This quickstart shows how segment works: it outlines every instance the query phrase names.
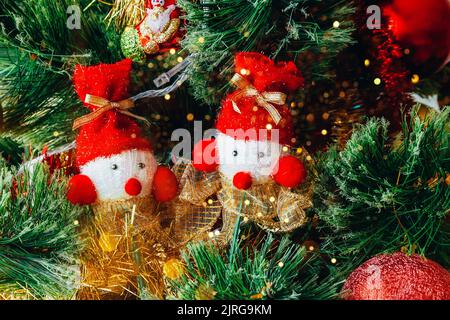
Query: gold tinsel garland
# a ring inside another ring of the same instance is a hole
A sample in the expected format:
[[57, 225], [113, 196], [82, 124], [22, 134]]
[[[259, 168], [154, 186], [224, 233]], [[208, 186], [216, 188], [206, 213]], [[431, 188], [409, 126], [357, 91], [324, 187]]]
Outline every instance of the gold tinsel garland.
[[84, 226], [82, 235], [86, 242], [86, 247], [82, 256], [82, 284], [77, 296], [78, 299], [130, 299], [150, 297], [160, 299], [164, 298], [165, 290], [163, 275], [163, 268], [165, 261], [177, 255], [177, 246], [170, 235], [170, 230], [161, 227], [159, 215], [164, 212], [151, 196], [136, 199], [101, 202], [93, 206], [94, 215]]
[[145, 9], [145, 0], [115, 0], [112, 8], [106, 17], [108, 24], [114, 23], [117, 31], [121, 31], [128, 26], [136, 26], [144, 17], [146, 12]]

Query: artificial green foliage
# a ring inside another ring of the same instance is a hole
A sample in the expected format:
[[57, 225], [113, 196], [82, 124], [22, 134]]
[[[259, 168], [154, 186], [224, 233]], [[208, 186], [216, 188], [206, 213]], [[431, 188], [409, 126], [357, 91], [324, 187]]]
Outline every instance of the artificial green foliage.
[[450, 169], [449, 107], [439, 113], [431, 113], [422, 121], [418, 115], [418, 108], [414, 108], [408, 116], [404, 116], [401, 134], [392, 140], [388, 133], [388, 123], [383, 119], [371, 119], [364, 125], [358, 125], [343, 151], [338, 151], [334, 148], [322, 155], [318, 165], [319, 179], [316, 189], [315, 210], [322, 222], [322, 233], [324, 238], [323, 251], [337, 259], [339, 268], [346, 268], [350, 271], [364, 261], [377, 254], [402, 250], [409, 253], [415, 252], [437, 261], [446, 267], [450, 266], [448, 253], [450, 244], [448, 217], [450, 205], [450, 189], [448, 185], [448, 176]]
[[[92, 1], [88, 0], [5, 0], [0, 2], [0, 20], [1, 24], [0, 37], [0, 66], [0, 100], [3, 111], [1, 130], [3, 136], [9, 135], [22, 142], [37, 147], [56, 145], [71, 141], [75, 135], [71, 131], [71, 125], [74, 119], [85, 111], [72, 89], [71, 75], [74, 67], [78, 63], [89, 64], [115, 62], [121, 58], [119, 38], [113, 31], [107, 30], [103, 20], [106, 13], [100, 10], [98, 5], [91, 6], [89, 10], [82, 11]], [[71, 29], [66, 26], [74, 11], [67, 12], [70, 5], [77, 5], [80, 9], [80, 28]]]
[[[273, 58], [295, 58], [301, 53], [307, 51], [321, 56], [313, 65], [314, 69], [310, 71], [317, 77], [324, 76], [330, 60], [347, 45], [352, 43], [351, 34], [353, 30], [353, 24], [348, 16], [353, 12], [352, 4], [341, 0], [228, 0], [179, 0], [178, 4], [185, 12], [188, 23], [186, 36], [182, 42], [182, 47], [192, 53], [196, 53], [193, 63], [190, 68], [190, 83], [194, 96], [205, 103], [217, 105], [224, 96], [229, 87], [227, 82], [230, 78], [233, 71], [233, 61], [234, 53], [241, 51], [261, 51]], [[339, 21], [339, 28], [333, 27], [333, 21]]]
[[211, 243], [200, 242], [189, 244], [182, 255], [185, 265], [185, 272], [180, 279], [171, 282], [173, 293], [171, 298], [180, 299], [204, 299], [202, 292], [208, 290], [212, 298], [220, 300], [237, 299], [241, 300], [262, 299], [275, 299], [279, 300], [296, 299], [329, 299], [335, 296], [340, 283], [330, 276], [324, 279], [319, 279], [318, 258], [309, 256], [304, 247], [292, 242], [285, 236], [276, 241], [272, 235], [268, 234], [260, 243], [254, 246], [248, 246], [235, 238], [227, 248], [220, 248]]
[[44, 166], [38, 164], [33, 170], [29, 169], [20, 174], [15, 170], [8, 169], [0, 160], [0, 299], [16, 299], [20, 298], [35, 299], [68, 299], [74, 295], [79, 281], [79, 268], [76, 260], [78, 251], [81, 247], [78, 237], [76, 221], [81, 213], [81, 207], [74, 207], [65, 199], [66, 187], [66, 178], [58, 174], [50, 175]]
[[3, 158], [8, 164], [17, 165], [22, 161], [22, 158], [23, 150], [18, 143], [17, 143], [13, 140], [9, 138], [1, 138], [0, 136], [0, 159]]

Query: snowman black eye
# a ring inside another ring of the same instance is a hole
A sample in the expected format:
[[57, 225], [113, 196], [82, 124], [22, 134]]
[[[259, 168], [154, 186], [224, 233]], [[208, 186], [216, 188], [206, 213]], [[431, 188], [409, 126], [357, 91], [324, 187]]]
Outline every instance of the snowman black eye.
[[138, 167], [142, 169], [145, 168], [145, 164], [144, 163], [140, 163], [139, 162]]
[[238, 154], [237, 150], [234, 150], [233, 152], [233, 156], [235, 156], [235, 158]]
[[259, 152], [258, 154], [258, 158], [262, 158], [266, 155], [262, 152]]
[[112, 164], [111, 167], [112, 170], [117, 170], [118, 169], [118, 165], [116, 164]]

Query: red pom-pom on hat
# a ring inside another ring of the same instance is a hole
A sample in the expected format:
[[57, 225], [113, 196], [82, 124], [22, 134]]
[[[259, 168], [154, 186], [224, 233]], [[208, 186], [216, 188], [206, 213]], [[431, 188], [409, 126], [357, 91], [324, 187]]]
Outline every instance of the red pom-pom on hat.
[[307, 172], [302, 162], [297, 158], [293, 156], [285, 156], [281, 158], [280, 157], [276, 171], [273, 175], [274, 181], [280, 185], [289, 188], [294, 188], [303, 183], [307, 175]]
[[69, 182], [67, 194], [67, 198], [72, 204], [81, 205], [89, 205], [95, 202], [97, 198], [97, 193], [94, 185], [89, 177], [85, 175], [79, 174], [72, 177]]
[[[114, 110], [111, 110], [104, 113], [100, 116], [89, 123], [81, 127], [76, 142], [76, 162], [77, 166], [81, 166], [99, 157], [106, 157], [126, 151], [135, 149], [142, 150], [151, 150], [151, 146], [148, 140], [142, 137], [141, 130], [135, 120]], [[128, 89], [130, 81], [131, 60], [127, 59], [113, 64], [101, 64], [93, 66], [76, 66], [73, 79], [76, 92], [85, 105], [92, 111], [96, 110], [98, 107], [83, 102], [88, 94], [104, 98], [112, 102], [116, 102], [125, 99], [129, 97]]]
[[160, 202], [167, 202], [175, 198], [178, 192], [178, 182], [176, 177], [172, 171], [168, 168], [163, 166], [159, 166], [154, 176], [153, 181], [153, 195], [155, 199]]

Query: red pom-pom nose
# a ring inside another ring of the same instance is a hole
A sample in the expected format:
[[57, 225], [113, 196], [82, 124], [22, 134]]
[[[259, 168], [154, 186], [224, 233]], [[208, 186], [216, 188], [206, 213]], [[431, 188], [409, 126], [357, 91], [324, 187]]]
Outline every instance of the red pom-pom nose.
[[205, 140], [202, 140], [195, 144], [192, 152], [193, 160], [193, 164], [194, 168], [200, 171], [205, 172], [212, 172], [217, 170], [218, 165], [218, 161], [216, 153], [216, 144], [214, 139], [209, 139]]
[[303, 164], [300, 160], [293, 156], [285, 156], [280, 158], [276, 171], [273, 176], [274, 181], [280, 185], [289, 188], [293, 188], [304, 182], [307, 175], [306, 169]]
[[136, 196], [139, 195], [142, 189], [142, 186], [140, 182], [135, 178], [131, 178], [126, 182], [125, 186], [125, 190], [127, 193], [128, 194], [132, 196]]
[[236, 188], [241, 190], [245, 190], [249, 189], [252, 185], [252, 178], [249, 172], [239, 172], [233, 176], [233, 184]]

